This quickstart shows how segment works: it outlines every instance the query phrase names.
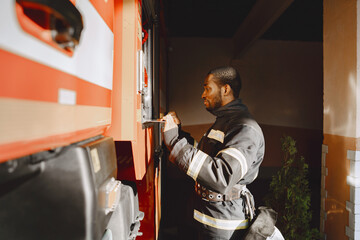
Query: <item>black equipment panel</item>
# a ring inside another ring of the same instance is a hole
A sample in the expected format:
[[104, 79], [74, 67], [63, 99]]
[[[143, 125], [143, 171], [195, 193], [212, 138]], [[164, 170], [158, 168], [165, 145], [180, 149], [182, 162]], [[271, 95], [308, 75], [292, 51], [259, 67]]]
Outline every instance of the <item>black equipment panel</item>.
[[[99, 137], [92, 141], [84, 142], [53, 150], [39, 153], [10, 161], [0, 164], [0, 239], [8, 239], [25, 240], [34, 239], [65, 240], [74, 239], [101, 239], [105, 231], [110, 228], [108, 225], [113, 213], [105, 211], [99, 200], [103, 194], [104, 185], [116, 176], [116, 157], [113, 138]], [[121, 188], [117, 193], [120, 200], [113, 210], [119, 215], [119, 208], [129, 209], [133, 212], [133, 216], [122, 216], [123, 223], [118, 222], [112, 225], [127, 226], [122, 233], [128, 236], [132, 234], [130, 228], [139, 225], [139, 216], [138, 205], [136, 191], [124, 185], [125, 195], [121, 196]], [[122, 239], [114, 236], [113, 239]]]

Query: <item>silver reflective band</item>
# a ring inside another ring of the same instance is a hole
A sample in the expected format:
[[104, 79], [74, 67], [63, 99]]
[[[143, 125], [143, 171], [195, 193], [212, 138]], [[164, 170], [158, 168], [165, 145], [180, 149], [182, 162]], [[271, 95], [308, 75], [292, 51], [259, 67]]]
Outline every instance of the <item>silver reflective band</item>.
[[194, 210], [194, 219], [201, 223], [218, 229], [227, 230], [237, 230], [244, 229], [248, 228], [249, 224], [249, 223], [248, 219], [242, 220], [231, 220], [217, 219], [199, 212], [200, 211]]
[[224, 132], [223, 132], [219, 130], [217, 130], [211, 129], [210, 133], [206, 136], [209, 138], [215, 139], [216, 140], [222, 143], [224, 142], [224, 134], [225, 136]]
[[189, 168], [187, 172], [187, 174], [195, 180], [196, 180], [202, 166], [204, 162], [208, 155], [203, 152], [199, 150], [198, 151], [193, 158], [190, 164]]
[[218, 151], [217, 157], [220, 153], [225, 153], [231, 156], [240, 162], [241, 168], [242, 173], [241, 178], [245, 175], [248, 170], [248, 167], [246, 159], [244, 155], [238, 149], [234, 148], [228, 148], [223, 150], [222, 149], [219, 153]]

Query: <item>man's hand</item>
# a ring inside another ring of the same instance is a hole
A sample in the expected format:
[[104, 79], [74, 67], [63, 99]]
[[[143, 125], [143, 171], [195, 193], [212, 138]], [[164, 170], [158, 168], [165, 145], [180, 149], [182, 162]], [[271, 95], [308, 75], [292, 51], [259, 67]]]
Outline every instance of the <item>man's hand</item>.
[[172, 111], [167, 114], [170, 115], [173, 117], [174, 121], [178, 126], [179, 124], [180, 126], [181, 122], [176, 113], [177, 112]]
[[[172, 114], [170, 113], [167, 114], [167, 115], [163, 117], [163, 120], [165, 120], [165, 126], [163, 131], [165, 132], [174, 128], [178, 128], [178, 126], [176, 122], [177, 121], [179, 121], [178, 118], [174, 118]], [[176, 114], [175, 115], [176, 117]]]
[[[163, 120], [165, 120], [165, 126], [163, 130], [164, 142], [167, 147], [171, 150], [173, 146], [174, 146], [178, 139], [178, 126], [176, 123], [174, 118], [171, 113], [170, 113], [163, 117]], [[176, 119], [178, 120], [177, 116]]]

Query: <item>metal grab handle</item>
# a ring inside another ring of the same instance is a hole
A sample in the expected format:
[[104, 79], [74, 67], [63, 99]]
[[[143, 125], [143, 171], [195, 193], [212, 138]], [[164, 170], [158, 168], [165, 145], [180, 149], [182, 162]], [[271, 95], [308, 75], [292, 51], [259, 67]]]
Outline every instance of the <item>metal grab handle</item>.
[[76, 45], [78, 45], [83, 27], [83, 23], [81, 14], [75, 6], [68, 0], [16, 0], [17, 3], [24, 8], [31, 8], [40, 10], [49, 14], [50, 16], [48, 25], [51, 27], [52, 37], [55, 42], [64, 48], [69, 48], [74, 49]]

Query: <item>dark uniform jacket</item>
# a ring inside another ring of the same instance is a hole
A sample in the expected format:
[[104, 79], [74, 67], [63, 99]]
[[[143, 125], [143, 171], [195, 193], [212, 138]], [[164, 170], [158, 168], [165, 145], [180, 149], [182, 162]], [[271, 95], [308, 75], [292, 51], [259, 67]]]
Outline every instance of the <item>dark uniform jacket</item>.
[[[228, 194], [239, 186], [246, 185], [254, 181], [258, 174], [259, 167], [263, 159], [265, 147], [263, 134], [259, 126], [251, 116], [247, 108], [239, 98], [218, 109], [211, 112], [217, 117], [215, 122], [209, 130], [203, 136], [197, 147], [189, 144], [186, 138], [179, 139], [173, 147], [170, 154], [170, 160], [174, 163], [189, 176], [195, 180], [197, 185], [217, 193], [224, 194]], [[235, 230], [247, 229], [249, 222], [244, 213], [244, 203], [242, 198], [226, 201], [208, 201], [199, 196], [195, 200], [193, 217], [210, 237], [219, 235], [228, 240]], [[210, 197], [217, 198], [216, 194]]]

